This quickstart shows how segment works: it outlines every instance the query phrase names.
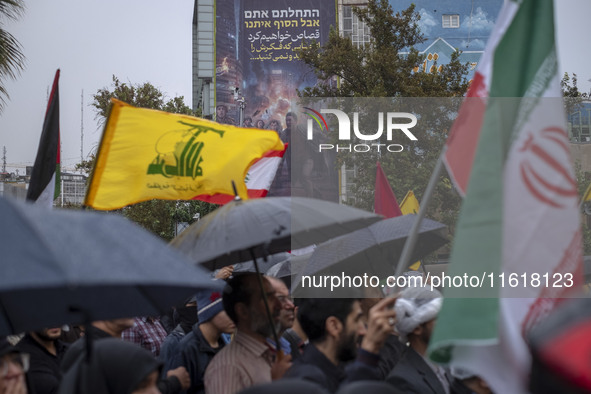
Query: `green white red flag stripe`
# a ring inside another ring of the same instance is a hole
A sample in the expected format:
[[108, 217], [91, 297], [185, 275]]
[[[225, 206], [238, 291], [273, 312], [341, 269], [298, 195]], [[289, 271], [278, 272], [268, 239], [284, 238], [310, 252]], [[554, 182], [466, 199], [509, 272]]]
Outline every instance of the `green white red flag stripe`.
[[516, 8], [510, 4], [505, 4], [500, 11], [495, 27], [490, 36], [484, 53], [479, 62], [469, 89], [466, 95], [467, 98], [461, 106], [456, 120], [450, 131], [443, 159], [447, 170], [456, 188], [461, 195], [465, 196], [474, 157], [481, 129], [491, 82], [493, 54], [495, 49], [513, 18]]
[[[488, 48], [491, 64], [489, 75], [482, 74], [484, 81], [490, 79], [485, 110], [453, 245], [449, 276], [475, 276], [482, 280], [482, 287], [474, 288], [446, 287], [444, 303], [430, 343], [429, 354], [433, 360], [467, 368], [484, 378], [492, 387], [494, 392], [509, 393], [527, 392], [530, 358], [526, 342], [528, 332], [555, 307], [556, 301], [580, 283], [582, 262], [582, 244], [579, 218], [577, 189], [569, 150], [565, 116], [562, 104], [554, 38], [553, 0], [505, 1], [493, 38], [502, 35], [494, 46]], [[558, 288], [552, 280], [545, 286], [545, 277], [554, 278], [573, 278], [562, 280]], [[515, 287], [508, 285], [510, 277], [518, 280]], [[449, 144], [454, 145], [462, 138], [457, 135]]]
[[59, 83], [60, 70], [58, 69], [55, 75], [54, 80], [49, 98], [41, 136], [35, 161], [31, 176], [27, 193], [27, 200], [36, 201], [37, 203], [51, 207], [55, 199], [59, 196], [61, 187], [60, 176], [60, 140], [59, 117]]

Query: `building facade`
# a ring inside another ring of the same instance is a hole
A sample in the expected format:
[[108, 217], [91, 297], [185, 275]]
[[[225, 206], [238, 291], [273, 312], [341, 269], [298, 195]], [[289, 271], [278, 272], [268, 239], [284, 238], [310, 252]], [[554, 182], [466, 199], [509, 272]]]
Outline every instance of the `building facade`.
[[[81, 174], [69, 173], [63, 172], [61, 176], [60, 184], [61, 188], [61, 193], [54, 201], [53, 206], [63, 206], [68, 205], [81, 206], [84, 201], [86, 190], [87, 176]], [[0, 174], [0, 196], [5, 196], [25, 201], [30, 180], [30, 176], [33, 166], [27, 166], [26, 175], [4, 174]]]

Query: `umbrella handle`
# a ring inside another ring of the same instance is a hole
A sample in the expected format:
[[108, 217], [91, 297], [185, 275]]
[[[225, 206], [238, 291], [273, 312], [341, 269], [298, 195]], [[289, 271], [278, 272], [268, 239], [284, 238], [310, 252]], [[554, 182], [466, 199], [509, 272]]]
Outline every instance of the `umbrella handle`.
[[265, 308], [273, 336], [276, 346], [277, 350], [281, 349], [280, 348], [280, 344], [278, 334], [277, 334], [268, 302], [267, 296], [265, 292], [261, 274], [259, 268], [254, 252], [253, 248], [250, 248], [250, 252], [255, 268], [260, 289], [264, 303]]
[[70, 312], [82, 314], [85, 327], [85, 332], [84, 337], [86, 354], [85, 359], [86, 363], [90, 364], [91, 359], [92, 355], [93, 342], [92, 333], [91, 327], [92, 319], [89, 312], [85, 309], [77, 306], [70, 306], [69, 308]]

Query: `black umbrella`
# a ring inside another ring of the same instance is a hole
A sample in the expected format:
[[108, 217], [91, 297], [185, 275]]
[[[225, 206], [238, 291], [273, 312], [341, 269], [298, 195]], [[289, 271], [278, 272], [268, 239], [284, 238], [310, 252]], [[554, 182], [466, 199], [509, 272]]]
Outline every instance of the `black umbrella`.
[[14, 334], [19, 332], [70, 323], [86, 323], [90, 320], [96, 320], [147, 315], [157, 315], [195, 293], [196, 289], [211, 287], [208, 272], [193, 265], [180, 253], [155, 236], [120, 215], [76, 210], [49, 210], [33, 205], [0, 198], [0, 249], [2, 253], [2, 274], [0, 278], [0, 335]]
[[[213, 270], [249, 259], [253, 261], [256, 272], [261, 273], [256, 259], [277, 253], [306, 247], [369, 225], [381, 219], [378, 215], [347, 206], [321, 200], [299, 197], [270, 197], [261, 199], [243, 200], [237, 199], [207, 215], [200, 221], [192, 225], [170, 243], [186, 254], [195, 262]], [[259, 275], [259, 282], [270, 324], [273, 328], [273, 322], [263, 287], [262, 280]], [[276, 333], [273, 329], [275, 342], [279, 343]]]
[[201, 220], [193, 224], [177, 237], [171, 241], [172, 245], [183, 252], [195, 262], [213, 270], [229, 265], [253, 259], [253, 255], [259, 257], [301, 248], [362, 228], [381, 220], [381, 216], [355, 208], [326, 201], [300, 197], [270, 197], [259, 199], [233, 201], [207, 215]]
[[[317, 246], [303, 270], [294, 282], [298, 288], [298, 296], [306, 296], [301, 287], [301, 278], [305, 276], [328, 277], [336, 276], [340, 278], [367, 275], [368, 277], [375, 276], [381, 279], [394, 274], [394, 269], [417, 215], [405, 215], [380, 221], [367, 227], [331, 240]], [[411, 261], [416, 261], [439, 248], [447, 242], [445, 225], [429, 219], [423, 219], [420, 226], [418, 240], [411, 257]], [[330, 286], [319, 286], [327, 289], [327, 296], [332, 293]], [[313, 295], [317, 297], [319, 293], [315, 291]], [[346, 292], [348, 286], [342, 289]]]

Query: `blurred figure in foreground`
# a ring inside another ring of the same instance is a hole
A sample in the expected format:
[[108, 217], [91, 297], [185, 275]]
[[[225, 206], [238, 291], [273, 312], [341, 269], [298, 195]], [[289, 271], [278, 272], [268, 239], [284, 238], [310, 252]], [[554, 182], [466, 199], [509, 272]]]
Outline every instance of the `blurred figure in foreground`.
[[29, 370], [29, 355], [21, 352], [7, 341], [3, 336], [0, 340], [0, 393], [5, 394], [29, 394], [33, 392], [28, 389], [29, 385], [26, 372]]
[[136, 345], [113, 338], [107, 338], [94, 343], [90, 363], [86, 359], [86, 354], [79, 358], [72, 367], [65, 375], [59, 391], [60, 394], [156, 394], [160, 393], [157, 384], [160, 367], [160, 363], [154, 358], [150, 352]]

